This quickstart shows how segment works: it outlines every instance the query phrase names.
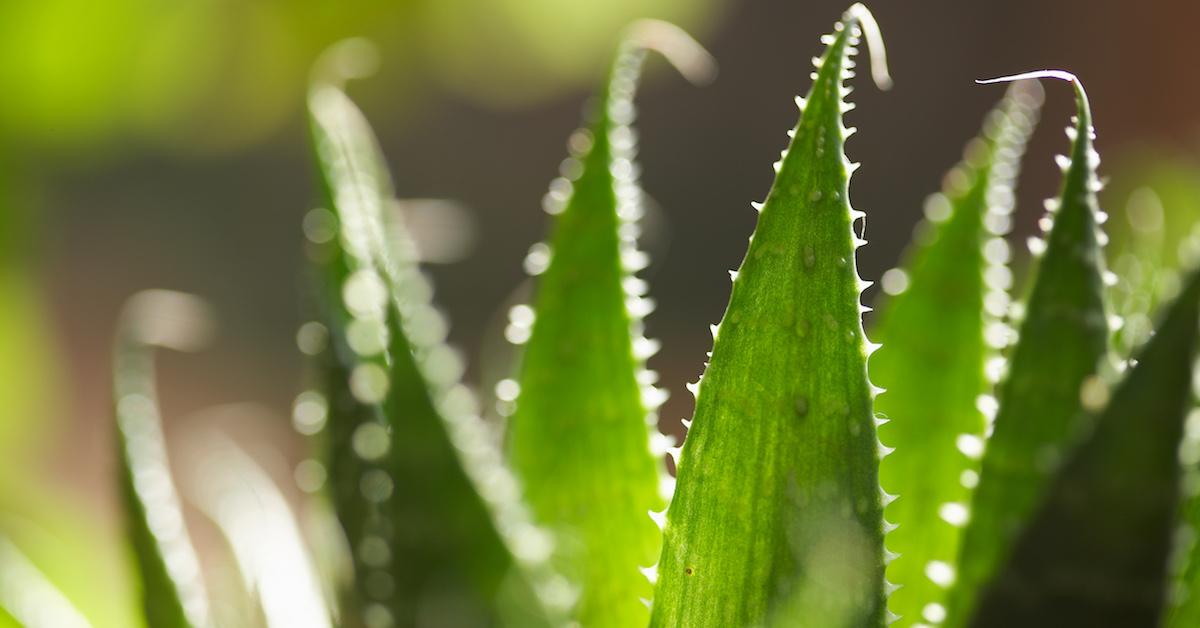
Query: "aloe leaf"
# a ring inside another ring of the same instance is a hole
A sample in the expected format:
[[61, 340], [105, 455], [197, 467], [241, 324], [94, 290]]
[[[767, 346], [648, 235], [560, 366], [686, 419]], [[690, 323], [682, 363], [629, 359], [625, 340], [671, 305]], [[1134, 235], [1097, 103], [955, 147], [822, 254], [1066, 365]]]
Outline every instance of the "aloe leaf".
[[1184, 467], [1182, 486], [1183, 501], [1180, 507], [1176, 522], [1176, 542], [1170, 562], [1171, 585], [1168, 590], [1167, 603], [1162, 624], [1166, 628], [1187, 628], [1200, 624], [1200, 463], [1200, 409], [1193, 408], [1186, 419], [1184, 442], [1180, 449], [1180, 457]]
[[571, 140], [572, 155], [547, 197], [547, 208], [556, 215], [547, 265], [537, 278], [535, 308], [518, 307], [511, 318], [519, 337], [528, 336], [520, 368], [519, 393], [508, 431], [512, 459], [537, 520], [554, 531], [561, 544], [556, 560], [565, 576], [581, 586], [581, 597], [574, 616], [583, 626], [616, 627], [644, 624], [650, 614], [639, 599], [651, 596], [652, 586], [638, 570], [654, 563], [661, 548], [659, 531], [645, 513], [664, 509], [670, 486], [661, 451], [652, 450], [651, 433], [661, 442], [655, 409], [666, 399], [643, 364], [658, 345], [642, 336], [642, 318], [650, 309], [643, 282], [635, 277], [646, 256], [635, 247], [642, 192], [636, 181], [632, 96], [648, 49], [660, 50], [686, 72], [700, 60], [706, 70], [707, 54], [691, 38], [672, 25], [656, 21], [635, 22], [619, 51], [588, 130], [578, 130]]
[[386, 168], [366, 120], [339, 87], [318, 81], [309, 96], [315, 151], [330, 210], [317, 210], [306, 220], [324, 286], [332, 353], [326, 364], [331, 377], [328, 402], [331, 443], [329, 470], [332, 495], [356, 558], [357, 592], [351, 612], [367, 623], [388, 622], [407, 627], [421, 619], [434, 625], [504, 623], [539, 626], [570, 603], [570, 589], [545, 563], [552, 546], [548, 535], [530, 523], [513, 475], [500, 462], [497, 444], [480, 421], [471, 392], [458, 382], [462, 359], [444, 344], [445, 322], [429, 302], [430, 291], [396, 225], [386, 226], [383, 207], [392, 200]]
[[1041, 499], [1071, 435], [1081, 426], [1081, 391], [1099, 381], [1096, 374], [1107, 351], [1109, 331], [1104, 296], [1103, 234], [1098, 225], [1104, 220], [1095, 197], [1100, 185], [1095, 172], [1100, 159], [1093, 148], [1094, 132], [1089, 102], [1082, 86], [1072, 74], [1048, 71], [1014, 76], [1002, 80], [1050, 77], [1072, 81], [1075, 88], [1076, 116], [1067, 136], [1071, 139], [1070, 156], [1058, 158], [1065, 174], [1058, 199], [1047, 202], [1048, 240], [1030, 240], [1031, 251], [1040, 256], [1030, 294], [1024, 302], [1017, 343], [1010, 355], [1008, 372], [998, 389], [998, 404], [987, 443], [977, 440], [960, 442], [959, 447], [967, 455], [983, 455], [979, 481], [969, 508], [962, 503], [941, 514], [950, 523], [965, 525], [957, 565], [957, 583], [944, 606], [934, 603], [921, 611], [929, 622], [948, 616], [946, 625], [961, 626], [971, 615], [981, 586], [1003, 565], [1017, 535]]
[[955, 444], [963, 438], [982, 440], [987, 420], [977, 405], [981, 396], [991, 394], [999, 350], [988, 342], [988, 333], [1006, 313], [1011, 274], [1007, 267], [1008, 247], [1004, 240], [1013, 207], [1013, 189], [1025, 143], [1036, 122], [1042, 95], [1036, 82], [1016, 84], [987, 118], [982, 134], [968, 145], [963, 161], [946, 176], [943, 191], [928, 200], [925, 220], [917, 228], [916, 245], [907, 253], [903, 267], [885, 273], [882, 286], [889, 297], [885, 299], [873, 331], [884, 348], [871, 361], [871, 378], [889, 391], [875, 400], [878, 415], [895, 419], [879, 427], [880, 440], [897, 450], [881, 462], [880, 482], [887, 491], [902, 496], [886, 508], [887, 519], [899, 527], [888, 536], [889, 547], [900, 555], [887, 568], [888, 581], [899, 587], [887, 602], [903, 627], [922, 622], [921, 611], [927, 603], [941, 603], [951, 582], [961, 529], [938, 515], [945, 504], [966, 504], [978, 475], [978, 461], [959, 452]]
[[205, 306], [194, 297], [176, 292], [153, 290], [134, 295], [125, 306], [116, 342], [114, 364], [114, 397], [121, 495], [129, 541], [134, 551], [144, 613], [148, 625], [157, 628], [199, 628], [209, 625], [208, 601], [199, 562], [185, 526], [181, 505], [169, 468], [155, 386], [154, 351], [159, 347], [190, 351], [203, 341], [207, 325]]
[[0, 535], [0, 626], [8, 626], [30, 628], [88, 628], [92, 625], [62, 592], [8, 539]]
[[845, 159], [842, 143], [851, 132], [841, 125], [853, 52], [863, 29], [873, 52], [877, 82], [887, 84], [876, 25], [864, 6], [853, 5], [827, 38], [808, 97], [799, 101], [801, 115], [761, 213], [746, 256], [734, 280], [729, 306], [715, 336], [711, 361], [698, 387], [694, 420], [679, 459], [677, 489], [668, 511], [651, 626], [881, 626], [885, 618], [883, 495], [876, 475], [882, 448], [877, 439], [872, 404], [876, 391], [867, 379], [866, 358], [877, 347], [866, 340], [861, 323], [860, 293], [868, 284], [858, 278], [854, 252], [863, 243], [853, 224], [865, 216], [849, 206], [848, 183], [855, 166]]
[[1006, 565], [986, 588], [971, 626], [1155, 626], [1163, 604], [1167, 560], [1179, 497], [1180, 471], [1177, 454], [1191, 400], [1192, 371], [1200, 322], [1200, 273], [1193, 272], [1156, 332], [1138, 354], [1136, 364], [1110, 393], [1102, 383], [1095, 386], [1084, 397], [1084, 408], [1097, 414], [1090, 431], [1052, 480], [1044, 501], [1016, 543]]
[[[332, 628], [332, 614], [326, 605], [312, 559], [302, 538], [295, 515], [272, 479], [247, 453], [222, 434], [214, 433], [194, 438], [188, 494], [209, 519], [215, 523], [229, 544], [243, 582], [257, 599], [266, 628]], [[204, 412], [207, 416], [226, 414], [242, 420], [243, 406], [223, 406]]]

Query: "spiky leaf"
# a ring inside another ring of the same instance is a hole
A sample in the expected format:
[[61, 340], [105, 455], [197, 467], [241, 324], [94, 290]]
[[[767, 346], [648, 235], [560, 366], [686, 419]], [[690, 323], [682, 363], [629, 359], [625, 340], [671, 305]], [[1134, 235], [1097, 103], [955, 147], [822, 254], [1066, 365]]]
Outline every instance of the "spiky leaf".
[[[982, 460], [980, 480], [969, 509], [960, 509], [950, 517], [965, 526], [957, 564], [958, 580], [948, 599], [948, 626], [962, 626], [972, 613], [980, 587], [1005, 563], [1017, 534], [1041, 499], [1070, 437], [1080, 426], [1081, 389], [1093, 381], [1108, 346], [1108, 326], [1104, 301], [1102, 242], [1096, 193], [1100, 187], [1096, 174], [1099, 158], [1093, 148], [1094, 133], [1088, 99], [1080, 83], [1065, 72], [1048, 75], [1071, 80], [1075, 87], [1077, 117], [1068, 134], [1072, 141], [1070, 155], [1059, 160], [1065, 171], [1060, 197], [1046, 204], [1053, 224], [1044, 245], [1034, 242], [1034, 249], [1044, 248], [1028, 298], [1024, 301], [1018, 341], [1011, 354], [1008, 373], [998, 390], [998, 409]], [[926, 610], [935, 618], [946, 612], [936, 605]], [[983, 449], [981, 441], [964, 447], [976, 453]], [[1013, 78], [1048, 76], [1040, 73]]]
[[[1164, 599], [1165, 574], [1179, 492], [1180, 468], [1177, 457], [1185, 418], [1191, 402], [1191, 379], [1200, 319], [1200, 273], [1193, 272], [1153, 338], [1140, 352], [1135, 365], [1112, 393], [1111, 399], [1093, 422], [1094, 427], [1054, 477], [1045, 500], [1016, 544], [1006, 566], [987, 587], [971, 625], [975, 627], [1150, 626], [1156, 625]], [[1090, 394], [1099, 403], [1107, 393], [1099, 384]]]
[[870, 44], [875, 26], [866, 9], [857, 4], [846, 13], [817, 63], [814, 81], [762, 211], [750, 247], [733, 284], [730, 303], [715, 338], [711, 362], [698, 388], [695, 417], [679, 460], [678, 487], [668, 512], [651, 626], [876, 626], [884, 624], [883, 503], [876, 473], [880, 456], [865, 361], [872, 348], [862, 333], [859, 296], [866, 284], [856, 275], [855, 250], [861, 243], [852, 225], [862, 214], [851, 209], [847, 187], [853, 166], [844, 158], [843, 143], [849, 132], [842, 125], [850, 57], [865, 24]]
[[165, 291], [145, 291], [130, 299], [123, 313], [114, 354], [114, 400], [121, 497], [128, 537], [135, 557], [142, 604], [147, 624], [158, 628], [201, 628], [208, 624], [208, 602], [198, 560], [185, 526], [180, 501], [170, 472], [155, 387], [154, 350], [159, 346], [185, 350], [194, 347], [203, 331], [203, 306], [189, 295]]
[[[676, 46], [701, 59], [704, 54], [692, 40], [670, 24], [648, 21], [635, 24], [620, 48], [589, 128], [573, 135], [571, 163], [579, 169], [555, 181], [547, 202], [558, 213], [550, 242], [551, 262], [537, 280], [536, 315], [520, 368], [520, 394], [508, 434], [514, 468], [521, 476], [536, 519], [553, 529], [561, 542], [557, 558], [564, 575], [580, 585], [582, 595], [574, 617], [584, 626], [617, 627], [645, 624], [649, 613], [639, 599], [651, 597], [652, 586], [638, 570], [657, 561], [661, 536], [646, 512], [663, 510], [668, 486], [661, 451], [652, 452], [651, 433], [659, 437], [655, 409], [665, 396], [653, 386], [643, 362], [657, 345], [642, 336], [642, 318], [648, 309], [642, 282], [634, 276], [645, 256], [635, 248], [642, 193], [635, 178], [632, 97], [648, 47]], [[511, 324], [528, 327], [531, 310], [517, 308]]]
[[429, 302], [429, 287], [413, 261], [412, 247], [404, 243], [399, 225], [385, 226], [384, 206], [392, 201], [390, 182], [376, 142], [364, 117], [339, 88], [319, 82], [311, 91], [309, 101], [315, 150], [328, 205], [333, 211], [316, 210], [314, 222], [325, 226], [309, 233], [323, 282], [324, 302], [332, 343], [329, 357], [330, 484], [336, 506], [355, 554], [357, 585], [351, 612], [367, 623], [388, 620], [399, 626], [416, 625], [419, 617], [438, 625], [497, 623], [539, 625], [548, 622], [541, 601], [563, 603], [563, 587], [544, 565], [549, 546], [545, 533], [529, 524], [512, 476], [500, 463], [496, 444], [479, 421], [470, 392], [458, 382], [462, 360], [444, 344], [445, 322]]
[[880, 464], [881, 485], [889, 492], [902, 496], [886, 508], [887, 520], [899, 526], [888, 538], [889, 548], [900, 555], [887, 568], [888, 582], [901, 587], [889, 598], [889, 609], [898, 616], [901, 627], [922, 622], [921, 611], [926, 604], [942, 602], [952, 578], [961, 528], [938, 515], [968, 502], [978, 471], [978, 460], [964, 455], [955, 445], [962, 439], [983, 439], [986, 420], [978, 401], [993, 390], [986, 364], [999, 354], [985, 339], [989, 324], [994, 327], [1008, 303], [1008, 248], [1003, 239], [1013, 206], [1013, 186], [1026, 141], [1035, 124], [1042, 93], [1035, 82], [1017, 84], [987, 118], [982, 135], [967, 146], [964, 161], [947, 175], [943, 192], [928, 199], [926, 220], [917, 227], [916, 244], [902, 268], [884, 274], [884, 292], [894, 295], [885, 299], [874, 332], [884, 347], [871, 362], [871, 379], [889, 391], [876, 401], [876, 411], [892, 420], [879, 428], [880, 440], [897, 450]]

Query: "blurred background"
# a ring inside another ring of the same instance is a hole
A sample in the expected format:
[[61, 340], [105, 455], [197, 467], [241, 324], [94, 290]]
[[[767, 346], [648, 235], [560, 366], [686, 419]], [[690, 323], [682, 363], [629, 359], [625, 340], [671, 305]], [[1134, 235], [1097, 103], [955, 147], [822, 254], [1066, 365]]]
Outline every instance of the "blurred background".
[[[315, 198], [303, 108], [308, 68], [324, 48], [346, 37], [363, 36], [379, 46], [379, 72], [349, 88], [380, 134], [400, 196], [448, 201], [423, 205], [439, 301], [454, 323], [451, 338], [473, 362], [469, 376], [485, 390], [509, 364], [502, 338], [504, 313], [524, 289], [523, 257], [547, 230], [540, 202], [589, 95], [597, 87], [622, 27], [637, 16], [665, 18], [688, 29], [717, 57], [721, 74], [711, 86], [694, 88], [652, 59], [638, 102], [644, 188], [658, 205], [648, 224], [649, 280], [659, 310], [648, 319], [648, 336], [662, 340], [665, 349], [651, 361], [674, 396], [661, 413], [668, 432], [692, 411], [683, 383], [697, 379], [728, 294], [728, 273], [739, 264], [756, 217], [748, 203], [765, 198], [775, 158], [796, 118], [793, 97], [807, 89], [811, 58], [846, 0], [359, 0], [9, 0], [0, 4], [0, 513], [0, 529], [19, 539], [48, 566], [75, 550], [114, 560], [119, 554], [109, 401], [111, 338], [121, 302], [141, 288], [168, 288], [195, 293], [212, 303], [221, 331], [211, 348], [195, 355], [163, 357], [161, 379], [168, 434], [177, 443], [189, 429], [182, 417], [214, 404], [254, 400], [265, 409], [228, 427], [285, 481], [304, 451], [287, 418], [306, 373], [294, 339], [308, 307], [300, 220]], [[1178, 0], [1147, 0], [1136, 4], [1083, 0], [982, 2], [881, 0], [872, 6], [886, 38], [896, 87], [882, 94], [860, 78], [849, 123], [862, 131], [847, 145], [851, 159], [865, 164], [852, 183], [853, 204], [866, 211], [869, 246], [860, 252], [859, 269], [871, 281], [897, 262], [923, 206], [1003, 88], [973, 85], [973, 79], [1047, 67], [1068, 69], [1080, 75], [1092, 98], [1108, 187], [1101, 198], [1120, 233], [1129, 199], [1164, 208], [1168, 225], [1189, 225], [1200, 210], [1200, 86], [1194, 79], [1200, 47], [1193, 33], [1200, 4]], [[1065, 150], [1070, 91], [1048, 84], [1047, 106], [1021, 181], [1013, 242], [1031, 234], [1060, 176], [1050, 157]], [[120, 617], [127, 612], [119, 577], [101, 586], [60, 564], [64, 590], [86, 597], [96, 616]]]

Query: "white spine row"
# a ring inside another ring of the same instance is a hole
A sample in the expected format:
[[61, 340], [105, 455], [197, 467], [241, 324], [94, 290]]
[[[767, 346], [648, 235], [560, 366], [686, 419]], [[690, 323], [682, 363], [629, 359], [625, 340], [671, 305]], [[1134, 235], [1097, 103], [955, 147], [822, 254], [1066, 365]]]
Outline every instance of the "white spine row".
[[[962, 162], [946, 174], [942, 191], [926, 200], [924, 221], [915, 228], [914, 240], [920, 247], [931, 246], [935, 225], [948, 221], [953, 207], [951, 199], [960, 199], [981, 176], [988, 176], [983, 221], [986, 234], [981, 244], [984, 286], [984, 341], [989, 351], [985, 358], [985, 376], [993, 388], [1004, 375], [1007, 363], [1000, 353], [1015, 340], [1015, 330], [1004, 321], [1010, 310], [1012, 274], [1009, 268], [1010, 248], [1005, 238], [1010, 231], [1015, 204], [1014, 189], [1025, 144], [1036, 122], [1041, 102], [1041, 90], [1014, 90], [1007, 94], [1001, 106], [990, 113], [984, 124], [983, 135], [967, 145]], [[978, 482], [977, 468], [992, 430], [997, 404], [994, 394], [986, 393], [977, 398], [976, 407], [984, 421], [984, 433], [959, 433], [955, 446], [963, 458], [959, 483], [970, 491]], [[926, 577], [938, 587], [949, 588], [955, 581], [955, 555], [930, 560], [925, 569]], [[969, 505], [959, 502], [945, 502], [938, 507], [939, 518], [945, 524], [961, 530], [969, 518]], [[944, 620], [945, 611], [940, 605], [932, 604], [922, 616], [927, 623], [913, 626], [937, 625]], [[902, 293], [907, 285], [907, 276], [898, 268], [888, 272], [902, 275], [899, 289], [887, 291], [893, 295]]]
[[[630, 322], [631, 346], [648, 433], [648, 446], [651, 453], [660, 459], [657, 467], [659, 491], [662, 498], [669, 501], [674, 491], [674, 481], [661, 461], [662, 456], [669, 455], [678, 461], [678, 451], [673, 437], [658, 431], [658, 408], [670, 397], [667, 390], [656, 386], [658, 374], [646, 367], [646, 361], [661, 349], [661, 342], [644, 336], [644, 320], [655, 308], [655, 302], [646, 296], [649, 284], [636, 275], [649, 264], [649, 256], [638, 248], [637, 241], [641, 234], [640, 221], [644, 214], [644, 194], [638, 182], [640, 170], [636, 162], [637, 137], [632, 125], [636, 115], [633, 99], [647, 52], [646, 46], [627, 39], [621, 46], [614, 64], [606, 102], [600, 103], [609, 122], [606, 132], [611, 156], [609, 168], [617, 204], [619, 255], [624, 276], [621, 283], [625, 296], [626, 311]], [[551, 215], [562, 214], [571, 200], [574, 183], [582, 174], [584, 161], [594, 145], [592, 131], [582, 128], [572, 134], [568, 141], [569, 157], [560, 165], [560, 176], [553, 180], [542, 204], [544, 210]], [[535, 314], [531, 305], [519, 305], [511, 310], [506, 339], [520, 345], [529, 338]], [[549, 267], [554, 252], [548, 243], [542, 242], [532, 246], [525, 260], [525, 269], [530, 276], [537, 276]], [[502, 415], [511, 415], [519, 401], [519, 388], [513, 380], [504, 380], [500, 383], [509, 393], [499, 395], [498, 409]], [[652, 584], [656, 583], [657, 564], [639, 569]], [[665, 511], [649, 513], [661, 530], [665, 520]]]
[[[495, 437], [480, 416], [475, 394], [460, 381], [466, 364], [458, 351], [445, 344], [448, 322], [432, 304], [432, 285], [418, 268], [414, 248], [397, 229], [387, 230], [383, 204], [394, 202], [380, 191], [387, 190], [386, 173], [375, 172], [346, 146], [354, 146], [356, 138], [370, 137], [370, 130], [361, 114], [341, 91], [332, 90], [313, 98], [313, 113], [329, 131], [342, 136], [317, 148], [341, 175], [334, 191], [340, 219], [339, 241], [352, 270], [341, 290], [344, 305], [352, 320], [347, 329], [348, 343], [361, 362], [351, 369], [349, 386], [356, 399], [374, 410], [372, 418], [356, 428], [352, 438], [355, 452], [364, 462], [363, 487], [388, 474], [383, 462], [390, 448], [391, 430], [383, 409], [388, 397], [388, 367], [394, 358], [387, 353], [389, 308], [394, 308], [416, 363], [464, 471], [490, 511], [496, 529], [549, 611], [564, 614], [574, 603], [578, 592], [549, 565], [554, 543], [550, 534], [534, 524], [522, 498], [518, 480], [504, 462]], [[350, 539], [361, 562], [385, 577], [391, 557], [386, 540], [386, 506], [395, 496], [389, 485], [389, 491], [363, 491], [370, 514], [364, 539]], [[380, 599], [369, 602], [363, 613], [384, 623], [391, 619], [385, 603], [391, 594], [382, 586]]]
[[171, 474], [160, 409], [155, 388], [154, 351], [160, 347], [184, 351], [194, 350], [205, 343], [210, 324], [205, 303], [192, 295], [164, 290], [146, 290], [132, 297], [123, 311], [115, 371], [116, 419], [124, 461], [128, 468], [134, 496], [144, 510], [145, 523], [154, 541], [164, 567], [178, 594], [183, 613], [193, 626], [207, 626], [210, 622], [210, 606], [200, 563], [187, 529], [179, 495]]
[[[144, 508], [147, 527], [154, 538], [168, 575], [176, 588], [185, 615], [194, 626], [207, 626], [209, 619], [208, 599], [198, 558], [186, 528], [181, 503], [170, 473], [158, 404], [151, 391], [126, 390], [117, 401], [117, 415], [124, 453], [132, 479], [133, 492]], [[139, 346], [138, 351], [147, 354], [139, 358], [149, 361], [152, 348]]]
[[[853, 77], [854, 57], [862, 32], [859, 23], [865, 9], [856, 4], [835, 27], [835, 33], [823, 36], [820, 43], [830, 47], [837, 42], [837, 34], [846, 28], [845, 23], [852, 24], [842, 62], [841, 74], [834, 87], [838, 92], [839, 113], [838, 128], [843, 142], [855, 133], [857, 129], [844, 127], [844, 115], [855, 107], [845, 99], [853, 90], [843, 82]], [[855, 275], [859, 302], [858, 306], [857, 337], [862, 339], [861, 346], [864, 358], [869, 358], [881, 345], [869, 342], [862, 324], [862, 313], [871, 310], [861, 302], [862, 293], [874, 283], [862, 279], [857, 271], [856, 251], [867, 243], [862, 236], [866, 213], [850, 207], [851, 237], [854, 250], [850, 258], [851, 268]], [[847, 176], [846, 188], [838, 192], [849, 202], [849, 180], [862, 164], [850, 162], [843, 151], [841, 162]], [[814, 68], [809, 78], [816, 81], [826, 59], [815, 56], [812, 60]], [[698, 400], [703, 382], [702, 374], [696, 382], [687, 384], [687, 389]], [[880, 487], [879, 498], [883, 509], [898, 497], [889, 494]], [[779, 160], [772, 164], [775, 174], [780, 172], [788, 154], [788, 149], [781, 151]], [[894, 451], [876, 440], [877, 454], [880, 459]], [[897, 526], [881, 518], [881, 533], [884, 537]], [[872, 384], [868, 379], [869, 393], [872, 401], [885, 390]], [[651, 513], [651, 517], [663, 528], [666, 524], [666, 510], [662, 513]], [[883, 558], [885, 565], [899, 556], [885, 547], [883, 549]], [[797, 95], [796, 104], [802, 118], [807, 105], [806, 99]], [[884, 579], [885, 598], [898, 588]], [[720, 333], [720, 323], [711, 326], [714, 344]], [[761, 212], [765, 204], [753, 201], [750, 206], [757, 212]], [[896, 621], [899, 617], [886, 610], [887, 624]], [[737, 283], [739, 272], [733, 269], [730, 273], [731, 283]], [[788, 140], [794, 140], [797, 128], [787, 131]], [[885, 423], [886, 419], [875, 418], [875, 426]], [[683, 420], [685, 428], [690, 429], [691, 421]], [[820, 198], [819, 193], [814, 191], [814, 201]], [[855, 232], [855, 223], [860, 223], [859, 231]], [[878, 54], [879, 48], [873, 47], [872, 52]], [[818, 147], [818, 155], [824, 152]], [[887, 77], [884, 69], [882, 76]], [[831, 54], [831, 48], [825, 54]]]

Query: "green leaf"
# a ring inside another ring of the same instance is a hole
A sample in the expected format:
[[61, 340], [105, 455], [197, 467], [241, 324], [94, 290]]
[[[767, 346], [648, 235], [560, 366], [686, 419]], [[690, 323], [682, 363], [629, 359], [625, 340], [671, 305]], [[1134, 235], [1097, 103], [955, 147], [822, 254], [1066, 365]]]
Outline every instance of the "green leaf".
[[[398, 626], [414, 626], [418, 620], [432, 625], [543, 624], [570, 602], [570, 589], [545, 563], [552, 546], [547, 534], [530, 524], [513, 476], [501, 463], [497, 443], [479, 419], [473, 396], [459, 381], [463, 360], [443, 343], [447, 324], [430, 304], [430, 286], [414, 264], [412, 246], [405, 243], [400, 225], [385, 225], [384, 205], [392, 202], [390, 185], [378, 146], [363, 115], [338, 87], [318, 82], [308, 95], [315, 149], [329, 210], [317, 209], [305, 221], [320, 275], [332, 352], [323, 362], [329, 376], [329, 476], [333, 499], [356, 559], [357, 588], [348, 611], [368, 623], [389, 621]], [[326, 404], [322, 397], [310, 395], [310, 402]]]
[[0, 536], [9, 542], [94, 625], [132, 627], [145, 625], [140, 600], [135, 600], [134, 592], [138, 586], [127, 567], [132, 556], [124, 541], [122, 529], [97, 528], [95, 505], [83, 503], [73, 491], [64, 491], [60, 484], [49, 482], [44, 473], [29, 468], [29, 473], [5, 476], [0, 482]]
[[968, 145], [963, 161], [946, 176], [943, 192], [928, 199], [926, 220], [916, 228], [915, 246], [906, 255], [904, 268], [885, 272], [882, 288], [891, 296], [884, 301], [874, 333], [885, 348], [871, 359], [871, 378], [889, 391], [875, 401], [880, 416], [895, 419], [879, 428], [880, 440], [896, 450], [880, 464], [881, 484], [888, 492], [902, 496], [886, 508], [887, 519], [899, 527], [888, 536], [888, 546], [900, 555], [887, 568], [888, 581], [900, 588], [889, 598], [889, 609], [899, 617], [902, 627], [921, 622], [921, 611], [927, 603], [943, 603], [957, 553], [961, 529], [938, 516], [944, 504], [966, 504], [978, 474], [978, 461], [956, 449], [960, 439], [983, 439], [987, 419], [977, 406], [981, 395], [991, 395], [993, 381], [986, 370], [989, 362], [994, 366], [999, 352], [987, 342], [986, 335], [1006, 312], [1011, 274], [1007, 268], [1008, 246], [1002, 239], [1010, 221], [1015, 180], [1025, 143], [1036, 122], [1042, 95], [1037, 83], [1027, 82], [1014, 86], [998, 107], [988, 115], [982, 135]]
[[91, 624], [61, 591], [7, 538], [0, 536], [0, 627], [27, 628], [90, 628]]
[[[1101, 219], [1096, 197], [1100, 185], [1095, 173], [1100, 159], [1093, 148], [1094, 135], [1090, 107], [1082, 86], [1072, 75], [1058, 72], [1024, 74], [1006, 80], [1044, 77], [1061, 78], [1074, 82], [1077, 116], [1068, 134], [1072, 142], [1070, 156], [1058, 159], [1065, 172], [1059, 199], [1047, 202], [1048, 216], [1052, 223], [1047, 242], [1030, 241], [1035, 255], [1044, 247], [1029, 296], [1024, 303], [1018, 341], [1011, 354], [1008, 373], [998, 389], [998, 407], [983, 456], [979, 482], [969, 509], [960, 504], [944, 518], [965, 525], [957, 565], [957, 581], [945, 608], [935, 604], [922, 611], [930, 622], [948, 613], [948, 626], [962, 626], [971, 615], [981, 586], [1005, 563], [1017, 534], [1043, 496], [1070, 436], [1081, 426], [1080, 403], [1084, 385], [1098, 382], [1095, 376], [1108, 347], [1109, 330], [1104, 301]], [[959, 444], [964, 453], [977, 455], [984, 449], [982, 440]]]
[[1183, 500], [1176, 519], [1176, 545], [1171, 562], [1171, 585], [1168, 591], [1167, 604], [1162, 624], [1166, 628], [1189, 628], [1200, 624], [1200, 543], [1198, 538], [1200, 529], [1200, 409], [1193, 408], [1186, 419], [1184, 440], [1180, 454], [1184, 467], [1183, 484]]
[[117, 338], [114, 361], [114, 398], [121, 494], [129, 540], [135, 556], [146, 623], [155, 628], [199, 628], [208, 625], [208, 601], [197, 556], [188, 535], [179, 498], [170, 472], [155, 387], [154, 356], [156, 346], [189, 351], [202, 343], [207, 331], [206, 307], [193, 296], [155, 289], [137, 294], [128, 301], [123, 312]]
[[877, 82], [887, 82], [875, 22], [863, 5], [852, 6], [828, 38], [807, 99], [800, 100], [801, 115], [761, 213], [746, 256], [734, 281], [729, 305], [715, 337], [711, 361], [698, 387], [695, 415], [679, 461], [677, 490], [669, 507], [651, 626], [882, 626], [885, 616], [883, 501], [876, 473], [881, 453], [872, 407], [875, 390], [867, 379], [866, 360], [875, 346], [866, 341], [861, 324], [860, 294], [867, 284], [858, 278], [854, 252], [863, 243], [852, 224], [865, 216], [849, 206], [848, 185], [854, 166], [845, 159], [842, 143], [851, 132], [841, 125], [852, 55], [863, 27], [874, 54]]
[[1180, 468], [1177, 455], [1187, 412], [1191, 406], [1192, 371], [1200, 325], [1200, 272], [1193, 272], [1154, 336], [1140, 352], [1135, 365], [1111, 393], [1111, 401], [1100, 411], [1109, 392], [1099, 383], [1084, 396], [1084, 407], [1098, 413], [1092, 429], [1053, 479], [1044, 501], [1016, 543], [1004, 569], [994, 578], [982, 596], [972, 626], [1156, 626], [1163, 603], [1166, 568], [1179, 496]]
[[636, 22], [621, 46], [589, 129], [577, 131], [570, 141], [572, 156], [547, 198], [547, 208], [557, 215], [549, 247], [550, 262], [537, 279], [535, 310], [522, 305], [512, 311], [512, 326], [529, 336], [520, 368], [519, 395], [508, 433], [513, 463], [526, 488], [536, 520], [552, 529], [561, 542], [556, 561], [564, 575], [581, 586], [581, 597], [574, 616], [583, 626], [620, 627], [645, 624], [650, 613], [639, 599], [651, 597], [652, 587], [638, 569], [656, 562], [662, 537], [646, 513], [663, 509], [671, 487], [662, 458], [664, 450], [652, 451], [651, 432], [666, 446], [672, 444], [657, 431], [657, 408], [666, 394], [653, 386], [654, 372], [645, 370], [644, 361], [658, 346], [642, 336], [642, 318], [650, 309], [643, 283], [633, 275], [643, 266], [645, 255], [636, 249], [636, 230], [642, 209], [634, 162], [633, 95], [648, 48], [679, 60], [681, 70], [706, 68], [707, 53], [677, 27], [658, 21]]

